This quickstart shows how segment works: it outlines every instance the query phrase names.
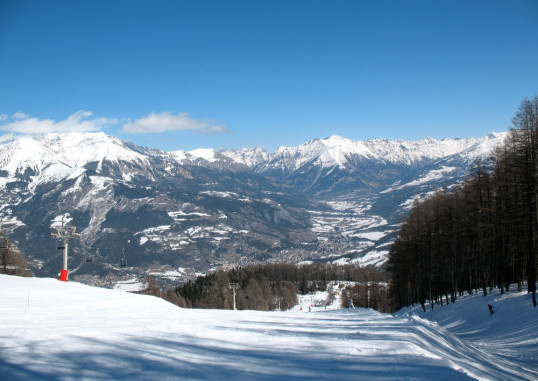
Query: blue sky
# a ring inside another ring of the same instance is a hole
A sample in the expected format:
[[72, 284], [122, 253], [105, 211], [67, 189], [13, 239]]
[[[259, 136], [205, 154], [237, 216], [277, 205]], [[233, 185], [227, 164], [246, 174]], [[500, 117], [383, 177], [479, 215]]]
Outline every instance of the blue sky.
[[522, 99], [538, 95], [538, 0], [410, 1], [299, 1], [224, 1], [135, 1], [54, 1], [1, 0], [0, 5], [0, 131], [26, 133], [53, 131], [102, 131], [140, 145], [168, 150], [203, 148], [263, 147], [271, 151], [282, 145], [293, 146], [335, 134], [357, 140], [377, 138], [416, 140], [426, 138], [481, 137], [493, 131], [506, 131]]

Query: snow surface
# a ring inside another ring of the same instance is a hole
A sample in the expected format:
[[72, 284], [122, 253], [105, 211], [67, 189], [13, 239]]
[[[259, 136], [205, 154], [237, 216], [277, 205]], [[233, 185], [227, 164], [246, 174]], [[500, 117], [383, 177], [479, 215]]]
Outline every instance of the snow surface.
[[[281, 312], [182, 309], [155, 297], [128, 293], [124, 291], [96, 288], [74, 282], [60, 282], [56, 279], [28, 278], [0, 275], [0, 373], [4, 380], [338, 380], [342, 379], [365, 380], [529, 380], [538, 378], [538, 364], [536, 332], [538, 327], [537, 310], [531, 307], [528, 294], [514, 292], [504, 296], [484, 298], [478, 295], [460, 299], [456, 304], [435, 309], [424, 314], [401, 312], [395, 316], [364, 309], [318, 309]], [[490, 316], [484, 304], [489, 300], [494, 301], [499, 313]], [[425, 319], [433, 316], [437, 323]]]
[[201, 158], [209, 162], [213, 162], [217, 160], [216, 155], [216, 151], [213, 149], [208, 149], [201, 148], [193, 150], [187, 152], [197, 158]]
[[249, 167], [253, 167], [258, 164], [270, 160], [270, 154], [263, 148], [258, 147], [256, 148], [246, 148], [226, 150], [221, 150], [220, 152], [234, 161], [240, 163], [247, 165]]
[[421, 177], [408, 183], [401, 184], [399, 180], [397, 186], [391, 187], [387, 189], [380, 192], [381, 193], [389, 193], [394, 191], [403, 189], [407, 187], [415, 187], [435, 181], [440, 180], [448, 174], [457, 170], [456, 167], [443, 166], [441, 168], [429, 171], [428, 173]]
[[209, 163], [213, 163], [223, 158], [216, 150], [209, 148], [200, 148], [189, 151], [180, 150], [168, 152], [173, 157], [179, 162], [184, 164], [190, 162], [200, 159], [207, 161]]
[[369, 251], [364, 255], [359, 258], [355, 258], [351, 260], [341, 263], [343, 264], [347, 263], [351, 263], [359, 265], [363, 267], [370, 266], [375, 266], [379, 267], [388, 261], [389, 250], [374, 250]]

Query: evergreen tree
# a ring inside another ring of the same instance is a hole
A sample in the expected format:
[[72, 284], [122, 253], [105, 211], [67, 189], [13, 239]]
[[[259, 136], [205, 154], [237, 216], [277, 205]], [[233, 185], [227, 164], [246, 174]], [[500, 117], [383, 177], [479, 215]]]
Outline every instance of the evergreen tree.
[[419, 301], [424, 308], [425, 298], [443, 305], [443, 295], [447, 303], [455, 300], [459, 293], [481, 289], [486, 296], [488, 288], [500, 287], [501, 293], [511, 282], [516, 282], [520, 287], [523, 280], [527, 281], [529, 291], [532, 295], [533, 305], [536, 306], [536, 263], [538, 240], [538, 96], [531, 100], [524, 100], [513, 120], [513, 126], [503, 146], [496, 150], [494, 169], [490, 172], [479, 162], [470, 177], [450, 192], [443, 190], [420, 202], [416, 201], [407, 219], [401, 227], [389, 254], [388, 269], [391, 273], [391, 298], [396, 309], [407, 305], [406, 291], [411, 284], [411, 301]]

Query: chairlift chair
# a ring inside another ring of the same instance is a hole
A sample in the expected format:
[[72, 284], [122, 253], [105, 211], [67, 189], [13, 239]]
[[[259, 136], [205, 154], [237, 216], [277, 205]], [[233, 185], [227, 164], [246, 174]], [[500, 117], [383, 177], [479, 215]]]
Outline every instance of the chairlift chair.
[[64, 250], [65, 248], [65, 243], [62, 239], [58, 239], [57, 242], [57, 246], [56, 244], [57, 250]]
[[0, 249], [7, 249], [8, 247], [8, 241], [6, 237], [0, 237]]
[[94, 261], [94, 257], [93, 254], [87, 254], [85, 257], [85, 261], [88, 263], [92, 263]]

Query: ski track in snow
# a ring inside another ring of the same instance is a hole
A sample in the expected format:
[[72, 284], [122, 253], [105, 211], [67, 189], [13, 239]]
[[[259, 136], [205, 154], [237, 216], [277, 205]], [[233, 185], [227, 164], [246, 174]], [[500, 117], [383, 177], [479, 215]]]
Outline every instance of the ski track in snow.
[[[439, 308], [422, 315], [415, 309], [412, 314], [402, 311], [394, 316], [365, 309], [354, 310], [313, 308], [311, 313], [307, 309], [279, 312], [182, 309], [155, 297], [128, 293], [118, 290], [96, 288], [73, 282], [64, 283], [53, 279], [11, 277], [0, 274], [0, 287], [3, 291], [0, 300], [0, 373], [5, 380], [329, 380], [343, 379], [364, 380], [501, 380], [534, 379], [538, 377], [536, 330], [538, 326], [535, 311], [528, 303], [528, 295], [514, 293], [494, 300], [499, 307], [499, 314], [491, 316], [477, 314], [477, 308], [483, 301], [478, 295], [455, 304], [453, 308]], [[522, 313], [512, 317], [512, 325], [503, 320], [501, 311], [516, 308], [520, 303]], [[501, 340], [491, 340], [497, 327], [504, 327]], [[522, 340], [528, 344], [519, 350], [516, 344]], [[425, 320], [429, 316], [441, 323]], [[511, 353], [505, 357], [504, 349]]]

